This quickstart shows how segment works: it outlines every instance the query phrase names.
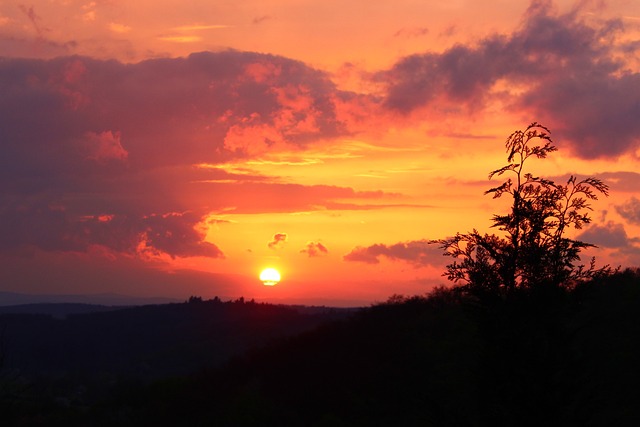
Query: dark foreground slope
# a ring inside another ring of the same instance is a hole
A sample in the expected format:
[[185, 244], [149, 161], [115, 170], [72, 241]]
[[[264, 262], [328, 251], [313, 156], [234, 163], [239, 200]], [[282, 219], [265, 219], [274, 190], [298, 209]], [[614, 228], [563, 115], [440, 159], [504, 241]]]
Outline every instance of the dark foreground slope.
[[111, 376], [125, 376], [147, 379], [161, 378], [168, 375], [187, 374], [200, 368], [214, 366], [226, 361], [231, 356], [244, 352], [249, 348], [265, 344], [269, 339], [300, 333], [340, 314], [335, 311], [314, 316], [304, 315], [292, 308], [243, 301], [225, 302], [218, 300], [205, 301], [192, 297], [189, 303], [143, 306], [110, 311], [71, 315], [61, 319], [48, 315], [10, 314], [0, 315], [4, 361], [4, 370], [27, 378], [100, 373]]
[[446, 291], [435, 292], [428, 297], [400, 298], [363, 310], [348, 319], [326, 323], [320, 328], [281, 340], [236, 358], [221, 368], [201, 371], [191, 376], [157, 381], [151, 384], [118, 388], [112, 395], [91, 407], [50, 410], [44, 420], [72, 425], [343, 426], [498, 426], [531, 426], [550, 425], [579, 426], [640, 425], [637, 385], [640, 381], [640, 275], [628, 271], [597, 283], [586, 284], [572, 291], [541, 295], [518, 295], [506, 301], [477, 301]]
[[[165, 378], [189, 374], [207, 368], [220, 366], [233, 356], [245, 353], [248, 349], [262, 346], [275, 338], [293, 335], [312, 329], [322, 323], [349, 315], [348, 309], [320, 309], [304, 311], [291, 307], [262, 304], [242, 300], [223, 302], [218, 299], [206, 301], [193, 297], [186, 303], [153, 305], [69, 315], [64, 317], [40, 314], [0, 314], [0, 425], [6, 426], [10, 416], [16, 421], [28, 417], [27, 425], [32, 424], [31, 415], [46, 419], [50, 413], [82, 411], [117, 390]], [[51, 312], [51, 307], [45, 306], [40, 308]]]

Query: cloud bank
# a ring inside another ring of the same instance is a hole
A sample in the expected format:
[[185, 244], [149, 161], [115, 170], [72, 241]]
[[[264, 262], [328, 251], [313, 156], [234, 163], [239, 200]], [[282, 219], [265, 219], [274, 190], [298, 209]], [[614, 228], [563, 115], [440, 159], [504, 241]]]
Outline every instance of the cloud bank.
[[[381, 193], [360, 193], [350, 188], [271, 183], [261, 177], [229, 173], [217, 168], [197, 168], [199, 164], [220, 164], [232, 159], [245, 158], [276, 149], [301, 149], [316, 140], [345, 134], [346, 130], [336, 111], [335, 100], [342, 96], [325, 74], [294, 60], [274, 56], [230, 51], [193, 54], [186, 58], [158, 59], [132, 64], [78, 57], [62, 57], [50, 60], [0, 58], [0, 151], [0, 231], [3, 235], [0, 250], [11, 251], [27, 245], [46, 250], [82, 251], [95, 244], [122, 253], [157, 253], [177, 257], [196, 256], [223, 257], [222, 249], [206, 241], [200, 224], [211, 211], [233, 208], [247, 212], [291, 211], [312, 206], [329, 206], [336, 199], [377, 198]], [[264, 198], [247, 196], [261, 192]]]
[[554, 9], [551, 1], [533, 0], [517, 30], [511, 34], [492, 34], [471, 45], [459, 44], [441, 53], [423, 53], [405, 57], [388, 70], [378, 73], [377, 80], [386, 86], [385, 106], [406, 114], [422, 108], [441, 109], [469, 114], [481, 111], [492, 101], [499, 100], [512, 108], [548, 125], [561, 140], [569, 144], [576, 155], [586, 158], [615, 157], [625, 153], [632, 153], [640, 146], [640, 73], [630, 70], [623, 58], [637, 56], [640, 46], [637, 42], [619, 40], [626, 24], [621, 20], [599, 21], [594, 18], [587, 20], [581, 13], [580, 4], [567, 13], [559, 14]]

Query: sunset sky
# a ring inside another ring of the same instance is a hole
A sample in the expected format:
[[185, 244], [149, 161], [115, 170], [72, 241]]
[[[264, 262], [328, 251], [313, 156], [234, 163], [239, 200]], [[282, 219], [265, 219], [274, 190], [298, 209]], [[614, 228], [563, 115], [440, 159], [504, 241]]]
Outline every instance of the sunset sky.
[[[598, 265], [640, 266], [640, 2], [636, 0], [585, 1], [465, 0], [342, 0], [146, 1], [9, 0], [0, 2], [0, 291], [40, 294], [116, 293], [136, 296], [254, 298], [259, 301], [351, 305], [385, 300], [392, 294], [422, 294], [448, 281], [441, 275], [449, 258], [428, 241], [471, 230], [490, 231], [492, 214], [506, 210], [508, 200], [493, 200], [482, 192], [498, 183], [487, 178], [489, 172], [505, 164], [504, 142], [510, 133], [536, 120], [548, 127], [559, 150], [547, 159], [530, 162], [532, 173], [562, 182], [572, 175], [598, 177], [611, 186], [610, 196], [593, 203], [593, 223], [575, 235], [600, 247], [585, 255], [597, 255]], [[277, 286], [264, 287], [257, 276], [264, 267], [277, 267], [283, 278]]]

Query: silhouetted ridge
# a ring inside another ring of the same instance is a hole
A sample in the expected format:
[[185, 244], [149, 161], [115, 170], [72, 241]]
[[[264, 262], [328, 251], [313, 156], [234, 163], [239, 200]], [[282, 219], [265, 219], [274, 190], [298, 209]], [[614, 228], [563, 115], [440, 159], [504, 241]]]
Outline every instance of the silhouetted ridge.
[[[484, 426], [531, 426], [552, 425], [575, 426], [636, 426], [640, 420], [640, 408], [635, 403], [636, 389], [640, 379], [640, 270], [627, 270], [549, 294], [511, 293], [508, 299], [484, 300], [455, 289], [439, 289], [424, 297], [392, 297], [385, 303], [365, 308], [340, 319], [316, 323], [316, 327], [263, 342], [247, 352], [239, 351], [226, 363], [183, 376], [166, 377], [146, 384], [138, 381], [117, 380], [112, 388], [90, 399], [73, 398], [68, 388], [64, 405], [56, 401], [50, 393], [29, 394], [31, 400], [3, 400], [4, 418], [31, 422], [36, 412], [45, 426], [62, 419], [66, 425], [141, 426], [209, 425], [214, 426], [433, 426], [463, 425]], [[241, 302], [229, 303], [193, 301], [187, 304], [124, 310], [118, 313], [132, 329], [149, 324], [143, 319], [163, 319], [157, 333], [177, 355], [195, 350], [175, 335], [181, 321], [192, 316], [205, 331], [207, 322], [229, 324], [228, 329], [259, 337], [270, 326], [297, 324], [305, 319], [289, 308]], [[89, 316], [95, 326], [114, 313], [102, 313]], [[215, 359], [217, 352], [202, 341], [204, 353]], [[44, 321], [42, 316], [26, 316], [36, 323]], [[58, 383], [53, 383], [58, 390], [66, 390]], [[73, 318], [88, 319], [83, 314]]]
[[[144, 306], [80, 314], [69, 314], [64, 320], [44, 314], [0, 314], [0, 398], [2, 398], [4, 377], [10, 384], [21, 383], [42, 399], [68, 398], [71, 394], [82, 406], [94, 400], [92, 393], [96, 388], [102, 393], [123, 382], [141, 382], [177, 375], [185, 375], [207, 367], [219, 366], [234, 355], [240, 354], [253, 347], [263, 345], [275, 338], [299, 333], [315, 327], [322, 322], [348, 315], [348, 310], [315, 310], [313, 314], [302, 314], [300, 309], [257, 303], [242, 299], [226, 302], [217, 299], [206, 301], [193, 296], [188, 303]], [[79, 394], [73, 392], [76, 388], [84, 391]]]
[[263, 426], [361, 426], [474, 425], [478, 426], [603, 425], [635, 425], [640, 419], [640, 408], [633, 404], [639, 374], [640, 298], [640, 273], [627, 271], [559, 293], [551, 300], [524, 295], [490, 306], [455, 290], [439, 290], [426, 297], [393, 297], [386, 303], [364, 309], [348, 319], [324, 324], [320, 328], [278, 341], [232, 360], [225, 368], [203, 372], [184, 381], [157, 383], [149, 387], [124, 391], [93, 416], [102, 417], [124, 407], [128, 424]]

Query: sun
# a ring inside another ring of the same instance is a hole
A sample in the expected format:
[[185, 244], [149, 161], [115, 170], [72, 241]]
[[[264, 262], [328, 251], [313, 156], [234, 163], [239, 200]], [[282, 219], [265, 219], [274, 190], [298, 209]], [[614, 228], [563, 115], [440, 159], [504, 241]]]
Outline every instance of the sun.
[[281, 280], [281, 276], [279, 272], [273, 268], [265, 268], [260, 274], [260, 279], [265, 286], [273, 286], [277, 284]]

